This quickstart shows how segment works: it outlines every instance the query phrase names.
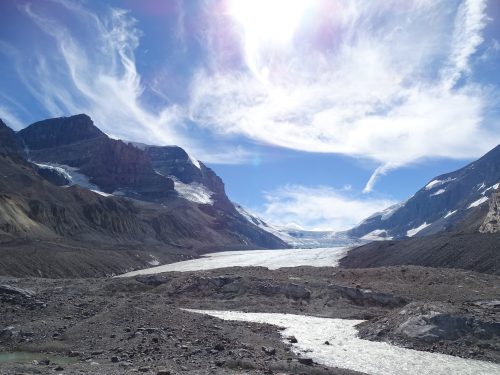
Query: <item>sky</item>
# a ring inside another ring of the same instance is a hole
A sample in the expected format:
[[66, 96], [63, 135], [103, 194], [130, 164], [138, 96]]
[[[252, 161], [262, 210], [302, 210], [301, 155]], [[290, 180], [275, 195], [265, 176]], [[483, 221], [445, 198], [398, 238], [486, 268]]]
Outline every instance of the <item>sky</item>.
[[188, 0], [117, 0], [113, 1], [47, 0], [8, 0], [0, 2], [0, 117], [16, 131], [40, 119], [85, 113], [91, 116], [95, 124], [113, 138], [159, 145], [179, 145], [223, 177], [229, 197], [273, 224], [317, 230], [341, 230], [351, 227], [371, 214], [406, 199], [436, 176], [462, 167], [500, 143], [500, 2], [495, 0]]

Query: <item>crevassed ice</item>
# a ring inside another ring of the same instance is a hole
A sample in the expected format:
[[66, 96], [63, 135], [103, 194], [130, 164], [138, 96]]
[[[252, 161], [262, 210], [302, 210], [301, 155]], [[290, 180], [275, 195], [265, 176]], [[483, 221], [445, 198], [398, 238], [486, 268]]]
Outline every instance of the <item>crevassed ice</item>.
[[425, 222], [423, 224], [418, 227], [411, 229], [407, 231], [407, 236], [410, 237], [414, 236], [416, 234], [422, 230], [430, 225]]
[[71, 167], [67, 165], [62, 164], [50, 163], [46, 163], [42, 164], [34, 163], [39, 166], [48, 168], [52, 168], [64, 174], [71, 181], [70, 185], [78, 185], [84, 188], [98, 192], [100, 188], [96, 185], [92, 184], [87, 176], [79, 172], [79, 169], [75, 167]]
[[63, 168], [60, 166], [51, 164], [33, 163], [34, 164], [43, 169], [48, 169], [57, 171], [59, 174], [63, 175], [66, 179], [70, 181], [71, 184], [72, 179], [71, 175]]
[[[496, 375], [500, 374], [500, 365], [492, 363], [461, 358], [442, 354], [419, 351], [394, 346], [387, 343], [364, 340], [357, 337], [357, 331], [355, 327], [362, 320], [353, 320], [322, 318], [308, 316], [288, 314], [258, 313], [246, 313], [234, 311], [187, 310], [191, 312], [210, 315], [221, 319], [271, 324], [286, 328], [280, 332], [283, 337], [295, 336], [298, 342], [292, 346], [293, 351], [324, 365], [352, 370], [375, 375]], [[330, 345], [324, 345], [325, 341], [329, 341]]]
[[349, 248], [346, 247], [332, 248], [300, 249], [266, 250], [230, 251], [207, 254], [200, 258], [160, 266], [131, 272], [119, 276], [122, 277], [131, 277], [139, 275], [154, 274], [165, 272], [184, 272], [224, 268], [241, 266], [239, 267], [261, 266], [270, 269], [276, 269], [284, 267], [310, 266], [321, 267], [337, 267], [340, 259], [345, 256]]

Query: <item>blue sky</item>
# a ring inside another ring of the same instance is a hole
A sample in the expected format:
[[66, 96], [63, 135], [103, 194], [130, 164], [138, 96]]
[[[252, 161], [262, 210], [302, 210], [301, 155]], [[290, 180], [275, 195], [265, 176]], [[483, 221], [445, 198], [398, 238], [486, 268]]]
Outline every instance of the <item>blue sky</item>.
[[0, 2], [0, 117], [16, 130], [43, 118], [88, 113], [109, 136], [152, 144], [177, 144], [213, 168], [224, 179], [229, 196], [270, 222], [282, 225], [294, 224], [311, 229], [345, 229], [373, 213], [409, 196], [436, 175], [453, 170], [478, 157], [500, 142], [499, 86], [500, 82], [500, 2], [492, 0], [390, 0], [385, 2], [357, 0], [150, 0], [132, 1], [13, 0]]

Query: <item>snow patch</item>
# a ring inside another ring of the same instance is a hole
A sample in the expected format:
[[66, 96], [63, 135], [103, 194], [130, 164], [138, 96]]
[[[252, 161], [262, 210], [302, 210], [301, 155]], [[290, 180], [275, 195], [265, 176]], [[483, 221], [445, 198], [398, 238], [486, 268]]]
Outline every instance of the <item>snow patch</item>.
[[467, 208], [468, 209], [476, 207], [480, 205], [489, 200], [489, 197], [482, 197], [477, 200], [471, 203]]
[[360, 225], [367, 222], [371, 219], [378, 217], [382, 218], [380, 219], [382, 220], [386, 220], [392, 216], [397, 210], [405, 205], [407, 201], [403, 201], [403, 202], [398, 203], [391, 206], [387, 208], [382, 211], [376, 212], [365, 219], [359, 224], [357, 225]]
[[429, 196], [432, 196], [430, 197], [442, 194], [447, 191], [445, 190], [447, 189], [439, 189], [439, 190], [434, 193], [433, 193]]
[[[219, 311], [183, 309], [190, 312], [209, 315], [220, 319], [268, 324], [284, 328], [279, 330], [285, 342], [286, 337], [295, 336], [298, 342], [292, 345], [293, 352], [323, 365], [347, 369], [373, 375], [447, 375], [451, 374], [460, 375], [492, 375], [500, 373], [500, 365], [495, 363], [468, 359], [437, 353], [424, 352], [395, 346], [388, 343], [364, 340], [357, 337], [358, 332], [355, 326], [363, 320], [355, 320], [324, 318], [300, 315], [268, 313], [247, 313], [236, 311]], [[327, 340], [331, 345], [324, 345]]]
[[96, 192], [100, 191], [98, 185], [92, 184], [87, 176], [79, 172], [78, 168], [68, 166], [68, 165], [52, 163], [46, 163], [42, 164], [34, 163], [38, 166], [45, 168], [52, 168], [61, 173], [71, 181], [69, 185], [78, 185], [89, 190], [92, 190]]
[[167, 272], [186, 272], [233, 267], [254, 267], [258, 266], [265, 267], [269, 269], [278, 269], [284, 267], [312, 266], [315, 267], [337, 267], [340, 259], [344, 257], [350, 248], [346, 247], [336, 247], [332, 248], [304, 249], [264, 250], [233, 251], [220, 252], [203, 255], [201, 258], [189, 260], [131, 272], [118, 276], [121, 277], [129, 277]]
[[425, 187], [426, 190], [430, 190], [438, 186], [440, 186], [449, 182], [456, 180], [456, 178], [446, 178], [448, 179], [440, 180], [434, 180], [427, 184]]
[[446, 218], [447, 218], [452, 215], [456, 213], [458, 211], [456, 210], [452, 211], [450, 211], [443, 217]]
[[414, 236], [416, 234], [430, 225], [425, 222], [423, 224], [418, 227], [411, 229], [407, 231], [407, 236], [410, 237]]
[[160, 264], [159, 260], [153, 255], [151, 253], [150, 256], [151, 260], [146, 262], [148, 263], [148, 264], [152, 266], [159, 266]]
[[500, 183], [496, 183], [496, 184], [489, 187], [482, 192], [482, 195], [484, 195], [490, 190], [497, 190], [499, 188], [500, 184]]
[[107, 193], [97, 190], [93, 190], [91, 188], [91, 191], [93, 191], [93, 192], [105, 197], [108, 197], [114, 195], [112, 194]]
[[484, 182], [477, 188], [478, 191], [482, 189], [486, 186]]
[[213, 192], [203, 185], [195, 182], [188, 184], [182, 182], [174, 176], [169, 176], [174, 182], [174, 188], [180, 197], [193, 202], [200, 204], [206, 204], [213, 205], [214, 202], [212, 198]]
[[199, 169], [201, 170], [201, 166], [198, 160], [193, 157], [189, 155], [189, 159], [191, 163]]
[[377, 229], [365, 235], [360, 239], [370, 241], [385, 240], [392, 240], [393, 237], [387, 235], [387, 230]]

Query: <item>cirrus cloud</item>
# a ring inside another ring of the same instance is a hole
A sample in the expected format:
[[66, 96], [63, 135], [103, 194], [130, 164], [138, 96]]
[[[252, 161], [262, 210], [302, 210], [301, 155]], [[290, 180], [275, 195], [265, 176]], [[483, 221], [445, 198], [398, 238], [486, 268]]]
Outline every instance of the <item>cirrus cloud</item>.
[[[247, 70], [232, 70], [210, 69], [200, 70], [192, 82], [189, 112], [192, 120], [218, 134], [228, 136], [242, 135], [259, 142], [310, 152], [335, 153], [374, 160], [380, 164], [364, 190], [371, 191], [377, 178], [389, 170], [426, 158], [442, 157], [460, 159], [477, 157], [500, 142], [500, 127], [498, 121], [483, 118], [487, 108], [496, 102], [494, 91], [473, 81], [471, 74], [474, 54], [483, 41], [482, 33], [487, 23], [485, 0], [465, 0], [452, 4], [448, 1], [394, 0], [385, 2], [339, 1], [316, 1], [317, 5], [328, 3], [334, 11], [323, 13], [320, 5], [314, 17], [315, 25], [305, 22], [291, 41], [269, 47], [269, 38], [256, 38], [252, 29], [260, 27], [257, 19], [255, 25], [235, 25], [241, 28], [241, 49], [246, 61]], [[324, 33], [329, 33], [318, 46], [316, 42]], [[232, 22], [225, 15], [218, 22]], [[328, 26], [318, 29], [317, 23]]]

